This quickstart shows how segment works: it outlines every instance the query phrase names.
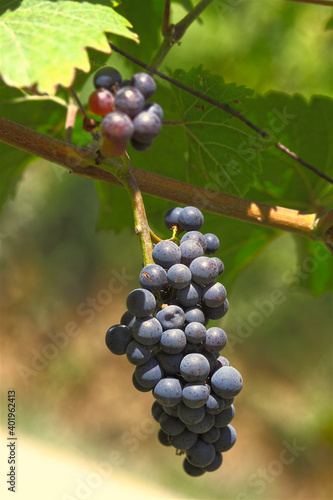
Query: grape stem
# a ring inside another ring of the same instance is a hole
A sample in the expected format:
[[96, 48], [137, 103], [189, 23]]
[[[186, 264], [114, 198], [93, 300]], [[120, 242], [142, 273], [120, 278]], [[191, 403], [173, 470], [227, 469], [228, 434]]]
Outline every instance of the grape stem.
[[65, 125], [65, 141], [69, 143], [71, 143], [72, 133], [75, 123], [76, 115], [77, 115], [78, 107], [74, 102], [72, 98], [70, 96], [69, 101], [67, 108], [66, 120]]
[[[69, 87], [69, 88], [79, 108], [83, 115], [86, 120], [89, 120], [89, 118], [84, 107], [81, 102], [78, 96], [72, 86]], [[95, 140], [98, 140], [98, 135], [94, 131], [93, 128], [90, 132], [92, 136]]]
[[161, 31], [163, 36], [166, 36], [168, 33], [169, 26], [170, 10], [170, 6], [171, 0], [165, 0], [165, 3], [163, 16], [162, 27]]
[[135, 232], [139, 237], [142, 250], [144, 267], [154, 263], [152, 256], [152, 250], [151, 231], [148, 223], [144, 204], [141, 192], [131, 171], [129, 164], [129, 157], [126, 152], [124, 156], [124, 165], [125, 169], [120, 171], [117, 176], [120, 181], [127, 191], [130, 197], [132, 205], [134, 217]]
[[152, 241], [154, 241], [156, 243], [160, 242], [163, 240], [160, 238], [150, 229], [150, 233]]
[[[147, 242], [150, 235], [148, 224], [142, 223], [146, 218], [140, 190], [145, 193], [180, 204], [196, 206], [200, 209], [213, 213], [275, 229], [296, 233], [314, 240], [323, 241], [332, 252], [333, 214], [303, 213], [297, 210], [251, 201], [204, 188], [166, 177], [131, 166], [128, 171], [125, 179], [136, 203], [138, 226], [145, 232], [143, 236]], [[75, 146], [32, 130], [0, 116], [0, 141], [33, 155], [40, 157], [57, 164], [80, 176], [115, 184], [122, 185], [118, 177], [124, 176], [123, 164], [116, 160], [100, 158], [98, 154], [87, 147]], [[149, 250], [145, 256], [149, 260]]]
[[155, 69], [159, 67], [174, 44], [179, 42], [184, 35], [186, 31], [190, 26], [212, 2], [214, 0], [201, 0], [181, 21], [174, 25], [172, 24], [167, 26], [166, 22], [169, 21], [170, 9], [170, 2], [166, 1], [162, 29], [162, 33], [164, 37], [162, 44], [152, 60], [151, 66]]

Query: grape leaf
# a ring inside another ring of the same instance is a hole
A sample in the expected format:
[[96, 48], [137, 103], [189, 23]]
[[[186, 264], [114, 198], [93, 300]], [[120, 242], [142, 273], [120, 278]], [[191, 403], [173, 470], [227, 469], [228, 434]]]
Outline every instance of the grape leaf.
[[[326, 96], [313, 96], [309, 102], [300, 95], [290, 96], [286, 94], [270, 91], [267, 95], [247, 100], [247, 116], [253, 121], [261, 121], [266, 124], [266, 131], [270, 133], [272, 139], [277, 134], [278, 140], [309, 163], [328, 175], [333, 176], [333, 99]], [[322, 213], [331, 209], [333, 198], [333, 189], [331, 184], [316, 175], [276, 148], [273, 148], [262, 152], [263, 172], [258, 177], [254, 186], [248, 193], [248, 197], [254, 200], [283, 206], [309, 213], [313, 212]], [[296, 282], [298, 287], [310, 289], [313, 294], [317, 295], [333, 287], [333, 259], [324, 245], [295, 235], [298, 248], [298, 266], [290, 276], [290, 286], [294, 287]]]
[[329, 18], [325, 26], [325, 30], [333, 30], [333, 17]]
[[[255, 149], [255, 134], [251, 135], [242, 124], [228, 113], [210, 104], [187, 92], [175, 87], [174, 89], [181, 114], [182, 123], [187, 135], [188, 147], [188, 178], [194, 183], [214, 185], [213, 189], [240, 196], [244, 194], [252, 183], [256, 174], [261, 171], [260, 157], [256, 152], [253, 156], [248, 154]], [[236, 109], [240, 109], [240, 101], [252, 94], [252, 91], [243, 86], [237, 86], [233, 84], [225, 84], [222, 77], [212, 74], [200, 66], [189, 71], [177, 70], [173, 73], [174, 78], [202, 93], [225, 104], [231, 104]]]
[[72, 84], [75, 74], [75, 68], [88, 72], [90, 68], [89, 59], [85, 47], [91, 47], [102, 52], [110, 53], [111, 49], [104, 32], [111, 33], [137, 41], [137, 35], [130, 31], [131, 24], [110, 7], [82, 2], [60, 0], [56, 2], [48, 0], [22, 0], [17, 7], [14, 2], [11, 8], [16, 6], [16, 10], [8, 10], [3, 13], [0, 22], [0, 72], [4, 81], [8, 85], [20, 88], [38, 85], [38, 90], [42, 93], [55, 94], [58, 83], [66, 87]]
[[[308, 102], [300, 95], [291, 96], [281, 93], [271, 92], [266, 95], [247, 100], [247, 116], [254, 121], [260, 120], [266, 124], [266, 131], [271, 135], [270, 142], [274, 142], [276, 133], [280, 142], [319, 170], [333, 177], [333, 100], [325, 96], [315, 96]], [[329, 209], [332, 202], [333, 190], [331, 185], [282, 152], [275, 147], [261, 152], [263, 167], [262, 174], [258, 176], [254, 187], [249, 194], [254, 200], [272, 203], [272, 198], [278, 204], [306, 211], [317, 211], [319, 204]], [[259, 142], [263, 139], [258, 138]]]

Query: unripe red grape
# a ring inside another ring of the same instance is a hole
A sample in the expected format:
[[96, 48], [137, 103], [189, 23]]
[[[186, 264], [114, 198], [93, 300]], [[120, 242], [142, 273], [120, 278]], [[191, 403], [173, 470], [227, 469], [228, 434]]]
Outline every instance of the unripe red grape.
[[89, 102], [89, 107], [91, 111], [95, 114], [102, 116], [106, 115], [112, 111], [114, 107], [115, 99], [112, 93], [105, 89], [100, 89], [95, 91], [90, 95]]

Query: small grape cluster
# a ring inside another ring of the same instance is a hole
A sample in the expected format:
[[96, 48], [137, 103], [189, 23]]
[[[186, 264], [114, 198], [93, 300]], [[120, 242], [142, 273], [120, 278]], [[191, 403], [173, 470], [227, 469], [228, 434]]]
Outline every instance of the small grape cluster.
[[[153, 263], [142, 268], [139, 279], [141, 287], [131, 291], [127, 298], [127, 310], [122, 317], [120, 324], [112, 326], [106, 333], [106, 343], [111, 352], [118, 355], [126, 354], [130, 363], [136, 366], [132, 380], [136, 389], [142, 392], [152, 391], [155, 401], [152, 406], [152, 415], [160, 425], [158, 438], [163, 445], [176, 447], [178, 454], [186, 453], [183, 466], [186, 473], [194, 477], [217, 470], [222, 465], [222, 453], [228, 451], [235, 444], [236, 436], [234, 428], [230, 425], [235, 413], [233, 402], [236, 395], [241, 391], [243, 383], [241, 375], [220, 352], [227, 344], [227, 334], [220, 328], [215, 326], [207, 328], [209, 320], [222, 318], [227, 312], [229, 305], [225, 287], [215, 279], [224, 272], [223, 261], [213, 256], [219, 248], [219, 239], [213, 233], [203, 234], [199, 231], [205, 221], [202, 213], [195, 207], [177, 207], [168, 211], [164, 219], [167, 228], [173, 231], [173, 239], [160, 241], [153, 247]], [[187, 230], [177, 245], [177, 234]]]
[[136, 73], [131, 79], [123, 80], [119, 71], [111, 67], [103, 67], [94, 74], [94, 85], [96, 89], [89, 97], [89, 108], [93, 113], [103, 117], [101, 128], [103, 136], [101, 147], [101, 152], [106, 156], [113, 158], [121, 156], [125, 152], [128, 139], [133, 148], [140, 151], [144, 151], [150, 147], [153, 141], [159, 134], [162, 128], [163, 110], [157, 103], [145, 101], [154, 95], [156, 88], [156, 83], [150, 75], [144, 72]]

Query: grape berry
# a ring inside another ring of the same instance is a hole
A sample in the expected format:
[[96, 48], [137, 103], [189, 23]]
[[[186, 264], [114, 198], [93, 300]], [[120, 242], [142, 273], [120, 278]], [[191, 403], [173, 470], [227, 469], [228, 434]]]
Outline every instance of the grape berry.
[[[215, 279], [224, 272], [224, 264], [218, 257], [210, 257], [219, 249], [219, 239], [211, 233], [203, 234], [199, 232], [204, 220], [202, 213], [195, 207], [177, 208], [168, 211], [165, 217], [166, 227], [177, 234], [173, 238], [156, 244], [153, 250], [154, 263], [144, 267], [140, 274], [140, 287], [129, 293], [127, 300], [127, 310], [121, 318], [121, 324], [112, 326], [106, 333], [106, 345], [113, 354], [126, 355], [129, 362], [134, 365], [133, 386], [141, 392], [151, 391], [155, 400], [152, 406], [152, 416], [160, 425], [158, 439], [162, 445], [177, 448], [177, 454], [185, 454], [183, 465], [184, 471], [192, 477], [198, 477], [207, 472], [216, 471], [222, 464], [223, 458], [222, 454], [230, 449], [236, 441], [236, 433], [230, 422], [234, 419], [235, 410], [233, 405], [234, 399], [242, 389], [243, 383], [241, 375], [220, 352], [227, 344], [227, 336], [222, 328], [215, 326], [208, 328], [209, 319], [220, 319], [227, 313], [229, 305], [226, 288]], [[144, 76], [133, 80], [139, 90], [147, 81], [152, 93], [154, 86], [151, 81]], [[188, 231], [182, 238], [179, 246], [178, 235], [184, 230]], [[111, 121], [112, 112], [106, 118]]]
[[163, 110], [157, 103], [145, 101], [155, 93], [156, 84], [153, 78], [147, 73], [136, 73], [131, 79], [122, 81], [121, 74], [113, 67], [103, 67], [95, 73], [93, 82], [96, 89], [89, 97], [89, 108], [95, 114], [103, 117], [101, 128], [103, 136], [101, 150], [102, 154], [114, 158], [121, 156], [126, 150], [127, 141], [130, 141], [131, 146], [138, 151], [144, 151], [150, 147], [153, 141], [159, 134], [162, 128]]

